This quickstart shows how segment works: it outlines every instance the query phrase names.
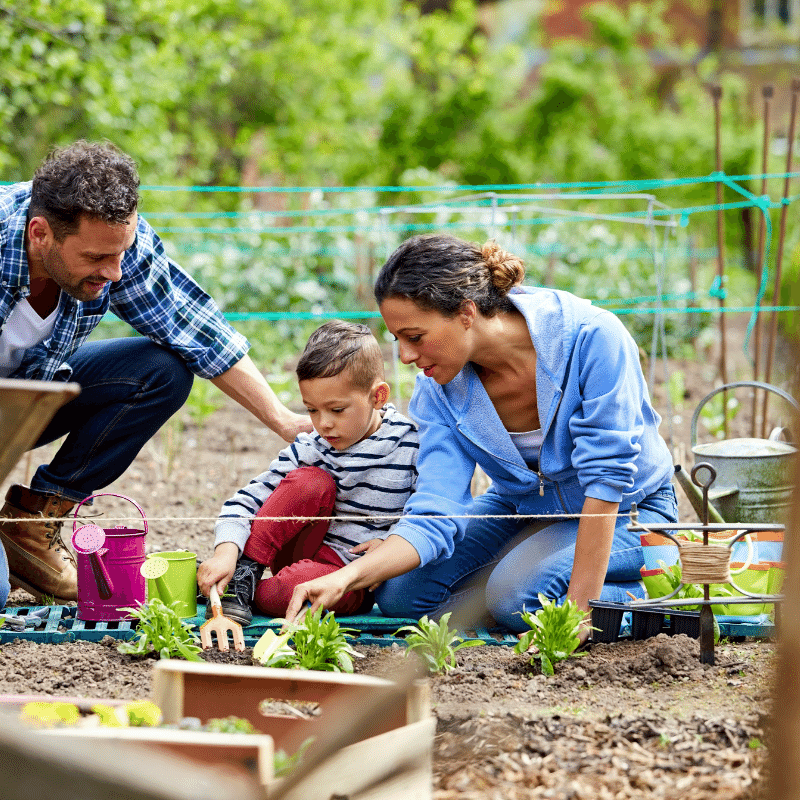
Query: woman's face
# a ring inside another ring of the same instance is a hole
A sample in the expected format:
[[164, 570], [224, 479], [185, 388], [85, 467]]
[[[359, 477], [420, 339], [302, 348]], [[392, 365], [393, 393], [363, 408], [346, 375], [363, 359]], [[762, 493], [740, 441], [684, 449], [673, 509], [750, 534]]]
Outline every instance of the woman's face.
[[389, 330], [398, 341], [400, 360], [406, 364], [414, 364], [439, 384], [446, 384], [455, 377], [470, 359], [470, 338], [468, 334], [472, 324], [473, 314], [466, 312], [449, 319], [438, 312], [422, 308], [409, 298], [393, 297], [385, 299], [380, 307], [381, 314]]

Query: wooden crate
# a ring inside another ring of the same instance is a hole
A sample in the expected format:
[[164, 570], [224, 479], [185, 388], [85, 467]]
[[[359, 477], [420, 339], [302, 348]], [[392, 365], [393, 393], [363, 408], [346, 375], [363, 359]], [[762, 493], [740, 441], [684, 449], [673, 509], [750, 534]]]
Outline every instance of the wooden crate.
[[[246, 718], [259, 730], [273, 738], [275, 749], [293, 753], [308, 737], [314, 738], [303, 759], [304, 765], [314, 764], [325, 749], [333, 753], [294, 786], [287, 786], [284, 780], [261, 776], [266, 798], [281, 796], [283, 800], [327, 800], [334, 795], [346, 796], [351, 800], [430, 800], [432, 793], [432, 755], [435, 721], [431, 714], [428, 682], [409, 681], [403, 689], [393, 682], [369, 676], [165, 660], [155, 666], [153, 700], [162, 709], [166, 721], [174, 722], [186, 716], [198, 716], [201, 720], [230, 715]], [[260, 709], [264, 701], [318, 704], [320, 714], [310, 720], [290, 715], [264, 714]]]
[[[397, 694], [397, 684], [380, 678], [352, 674], [266, 668], [254, 666], [234, 666], [176, 660], [162, 660], [155, 664], [152, 701], [162, 709], [165, 722], [175, 723], [188, 716], [200, 718], [204, 724], [208, 719], [233, 715], [249, 720], [257, 730], [272, 735], [276, 748], [292, 753], [308, 738], [317, 736], [323, 726], [352, 717], [367, 704], [386, 701], [386, 707], [360, 727], [359, 735], [347, 744], [391, 731], [430, 716], [430, 704], [427, 683], [416, 681], [410, 684], [404, 694], [392, 701]], [[285, 715], [265, 714], [260, 710], [264, 701], [319, 704], [319, 715], [311, 719]]]
[[255, 792], [259, 787], [274, 781], [273, 762], [273, 738], [265, 734], [217, 733], [161, 728], [139, 727], [97, 727], [93, 728], [56, 728], [42, 730], [43, 734], [55, 737], [98, 741], [143, 746], [179, 756], [186, 761], [217, 769], [223, 779], [235, 778]]
[[[141, 750], [174, 756], [175, 774], [184, 774], [194, 763], [239, 787], [241, 799], [328, 800], [333, 796], [345, 796], [350, 800], [430, 800], [432, 796], [432, 755], [435, 720], [431, 715], [427, 682], [410, 682], [403, 690], [390, 681], [367, 676], [166, 660], [155, 663], [152, 700], [163, 710], [165, 722], [177, 723], [185, 716], [197, 717], [205, 724], [210, 718], [236, 716], [250, 720], [260, 734], [221, 734], [165, 728], [63, 728], [42, 730], [39, 735], [71, 743], [96, 743], [98, 747], [116, 746], [120, 763], [141, 759]], [[275, 778], [273, 755], [278, 748], [291, 754], [310, 736], [314, 740], [304, 754], [302, 779]], [[288, 703], [309, 703], [319, 706], [320, 714], [310, 719], [258, 711], [264, 700]], [[88, 710], [98, 700], [29, 696], [5, 697], [0, 706], [13, 713], [32, 700], [72, 702]], [[173, 779], [168, 768], [163, 775], [167, 783]]]

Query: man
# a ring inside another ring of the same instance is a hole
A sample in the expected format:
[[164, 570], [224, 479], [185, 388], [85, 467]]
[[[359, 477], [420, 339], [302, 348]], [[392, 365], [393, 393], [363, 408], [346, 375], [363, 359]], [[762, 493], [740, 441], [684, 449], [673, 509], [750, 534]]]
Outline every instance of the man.
[[[152, 227], [137, 214], [139, 179], [134, 161], [111, 145], [81, 141], [52, 153], [36, 171], [33, 181], [0, 188], [0, 377], [77, 382], [82, 393], [59, 409], [35, 446], [67, 436], [51, 463], [39, 466], [29, 486], [11, 485], [0, 513], [0, 537], [8, 563], [0, 563], [0, 609], [11, 586], [24, 588], [38, 599], [48, 594], [60, 602], [77, 598], [75, 558], [61, 539], [61, 523], [52, 520], [67, 516], [74, 505], [117, 479], [164, 422], [185, 403], [195, 375], [208, 379], [287, 441], [311, 427], [310, 421], [283, 406], [247, 354], [249, 342], [228, 324], [212, 299], [167, 255]], [[87, 337], [109, 309], [143, 336], [86, 343]]]

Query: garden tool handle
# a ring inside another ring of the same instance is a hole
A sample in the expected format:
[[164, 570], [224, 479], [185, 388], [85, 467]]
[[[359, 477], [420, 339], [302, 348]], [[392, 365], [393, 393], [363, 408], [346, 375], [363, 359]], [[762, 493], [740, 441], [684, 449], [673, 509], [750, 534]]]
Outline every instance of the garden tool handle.
[[738, 381], [721, 386], [711, 392], [702, 399], [695, 410], [691, 422], [691, 447], [694, 448], [696, 441], [696, 429], [701, 410], [707, 401], [717, 394], [724, 391], [735, 388], [748, 386], [762, 389], [776, 393], [788, 402], [796, 411], [800, 412], [800, 405], [793, 397], [783, 390], [773, 385], [756, 381]]
[[212, 607], [213, 618], [218, 617], [222, 615], [222, 610], [220, 598], [215, 584], [212, 584], [209, 592], [209, 601]]
[[77, 517], [79, 508], [85, 503], [97, 497], [104, 496], [114, 496], [132, 503], [138, 510], [142, 517], [144, 525], [144, 533], [147, 534], [148, 530], [147, 520], [141, 507], [133, 500], [127, 496], [115, 493], [105, 492], [93, 494], [79, 502], [74, 509], [74, 514], [73, 531], [75, 530], [79, 519]]

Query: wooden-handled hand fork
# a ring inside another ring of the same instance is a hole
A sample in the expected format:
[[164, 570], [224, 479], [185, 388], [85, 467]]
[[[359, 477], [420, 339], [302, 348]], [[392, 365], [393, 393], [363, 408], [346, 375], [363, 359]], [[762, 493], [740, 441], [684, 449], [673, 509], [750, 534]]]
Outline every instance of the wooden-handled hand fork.
[[205, 622], [200, 628], [201, 645], [204, 650], [212, 647], [212, 633], [216, 633], [217, 646], [220, 651], [228, 651], [229, 647], [228, 640], [228, 632], [232, 632], [234, 646], [237, 651], [242, 651], [246, 648], [242, 628], [239, 623], [223, 615], [219, 595], [215, 585], [212, 585], [209, 594], [209, 601], [212, 607], [213, 617]]

